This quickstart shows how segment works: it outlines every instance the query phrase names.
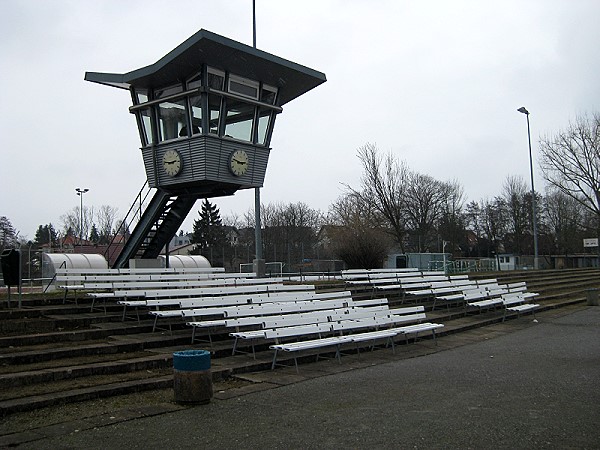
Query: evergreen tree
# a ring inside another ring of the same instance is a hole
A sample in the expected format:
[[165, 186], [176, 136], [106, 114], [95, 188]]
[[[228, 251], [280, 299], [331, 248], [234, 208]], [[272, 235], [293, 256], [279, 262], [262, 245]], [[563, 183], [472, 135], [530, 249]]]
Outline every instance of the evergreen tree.
[[46, 225], [39, 225], [34, 238], [34, 245], [39, 246], [45, 245], [43, 244], [57, 245], [58, 241], [58, 236], [56, 231], [51, 223]]
[[11, 222], [6, 216], [0, 216], [0, 252], [6, 248], [11, 248], [17, 244], [17, 236], [18, 234]]
[[199, 219], [195, 220], [193, 225], [192, 242], [197, 245], [197, 253], [203, 253], [209, 249], [223, 246], [225, 242], [225, 231], [223, 227], [220, 212], [216, 205], [211, 204], [207, 198], [202, 202], [202, 208], [199, 212]]
[[89, 240], [93, 243], [95, 244], [99, 243], [100, 239], [101, 239], [100, 235], [96, 226], [96, 224], [92, 224], [92, 227], [91, 227]]

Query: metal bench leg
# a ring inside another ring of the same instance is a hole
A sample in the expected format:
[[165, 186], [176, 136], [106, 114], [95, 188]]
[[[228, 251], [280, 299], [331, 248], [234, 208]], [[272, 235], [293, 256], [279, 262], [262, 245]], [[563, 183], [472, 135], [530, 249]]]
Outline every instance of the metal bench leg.
[[232, 356], [235, 355], [236, 350], [238, 341], [238, 339], [240, 338], [236, 337], [235, 338], [232, 351]]
[[272, 363], [271, 370], [275, 370], [274, 369], [276, 365], [276, 362], [278, 350], [276, 349], [275, 349]]
[[341, 366], [341, 353], [340, 348], [341, 344], [337, 344], [336, 347], [336, 357], [338, 360], [338, 362]]
[[360, 348], [357, 341], [356, 343], [355, 341], [355, 346], [357, 353], [357, 354], [359, 360], [361, 356], [360, 353]]

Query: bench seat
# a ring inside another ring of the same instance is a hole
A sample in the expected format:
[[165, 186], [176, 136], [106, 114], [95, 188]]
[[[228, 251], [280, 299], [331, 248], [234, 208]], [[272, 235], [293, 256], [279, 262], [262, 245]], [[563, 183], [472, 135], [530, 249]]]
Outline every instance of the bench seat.
[[468, 308], [469, 307], [477, 308], [481, 311], [483, 309], [495, 308], [503, 303], [501, 298], [499, 296], [498, 298], [494, 298], [476, 301], [474, 302], [469, 302], [466, 304]]

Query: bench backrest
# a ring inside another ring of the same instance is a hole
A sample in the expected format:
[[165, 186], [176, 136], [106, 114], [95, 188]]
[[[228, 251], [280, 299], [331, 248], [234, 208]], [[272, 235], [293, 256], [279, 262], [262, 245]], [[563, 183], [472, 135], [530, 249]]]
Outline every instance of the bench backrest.
[[127, 289], [160, 289], [210, 287], [225, 286], [254, 285], [282, 284], [283, 278], [206, 278], [204, 279], [188, 279], [170, 280], [166, 279], [161, 281], [153, 280], [135, 280], [123, 281], [101, 282], [83, 282], [83, 288], [87, 290], [108, 289], [114, 289], [118, 290]]
[[179, 299], [180, 308], [199, 308], [208, 304], [214, 305], [220, 302], [226, 303], [231, 302], [237, 304], [253, 304], [294, 301], [311, 300], [342, 299], [351, 299], [351, 293], [348, 291], [344, 291], [324, 293], [318, 293], [310, 291], [302, 291], [298, 292], [285, 292], [269, 293], [247, 294], [206, 297], [199, 297]]
[[56, 268], [56, 275], [107, 275], [132, 274], [151, 274], [186, 273], [224, 273], [225, 269], [221, 267], [209, 268], [142, 268], [104, 269], [76, 268]]
[[303, 325], [298, 326], [281, 328], [265, 329], [264, 336], [267, 339], [277, 339], [285, 337], [292, 337], [297, 336], [312, 335], [321, 333], [330, 332], [332, 328], [330, 323], [321, 323], [317, 324]]
[[304, 312], [340, 308], [349, 306], [349, 302], [345, 300], [326, 300], [322, 301], [302, 301], [296, 302], [274, 303], [251, 305], [245, 305], [228, 308], [224, 308], [224, 317], [227, 318], [251, 315], [259, 316], [260, 315], [269, 315], [298, 312]]
[[271, 285], [247, 285], [216, 287], [169, 289], [147, 290], [148, 289], [119, 290], [114, 292], [114, 297], [129, 297], [164, 298], [168, 297], [173, 298], [179, 297], [183, 298], [188, 297], [230, 295], [254, 293], [271, 293], [305, 291], [315, 291], [314, 285], [295, 285], [273, 284]]

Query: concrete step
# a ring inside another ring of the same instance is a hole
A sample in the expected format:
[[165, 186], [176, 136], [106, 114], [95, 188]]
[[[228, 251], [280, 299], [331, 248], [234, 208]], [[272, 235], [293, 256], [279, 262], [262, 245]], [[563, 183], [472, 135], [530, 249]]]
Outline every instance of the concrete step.
[[[114, 308], [106, 314], [102, 311], [90, 312], [89, 303], [82, 308], [73, 304], [64, 305], [57, 303], [34, 307], [47, 311], [39, 316], [12, 320], [7, 322], [47, 322], [48, 331], [41, 333], [31, 331], [0, 336], [0, 415], [30, 409], [34, 409], [59, 402], [72, 402], [145, 390], [169, 388], [172, 382], [171, 368], [173, 351], [198, 347], [212, 350], [213, 377], [224, 378], [237, 374], [246, 374], [270, 369], [272, 355], [267, 342], [258, 343], [256, 358], [242, 354], [231, 356], [232, 341], [228, 334], [229, 330], [213, 330], [213, 347], [202, 344], [191, 345], [191, 329], [182, 324], [172, 332], [151, 332], [151, 320], [121, 322], [121, 309]], [[530, 290], [541, 294], [536, 303], [542, 303], [540, 312], [585, 303], [585, 290], [597, 283], [599, 271], [575, 275], [569, 280], [557, 274], [530, 279], [532, 272], [524, 275]], [[499, 311], [465, 315], [464, 307], [440, 308], [431, 312], [432, 300], [419, 299], [417, 303], [427, 306], [428, 320], [444, 323], [445, 327], [437, 332], [438, 336], [452, 340], [452, 336], [500, 323], [504, 314]], [[316, 352], [305, 352], [298, 362], [315, 361]], [[391, 306], [400, 306], [401, 297], [387, 297]], [[55, 327], [66, 324], [80, 328], [60, 331]], [[281, 362], [293, 363], [293, 356], [282, 355]], [[248, 343], [241, 342], [241, 350], [250, 350]], [[517, 315], [509, 315], [510, 320]]]

